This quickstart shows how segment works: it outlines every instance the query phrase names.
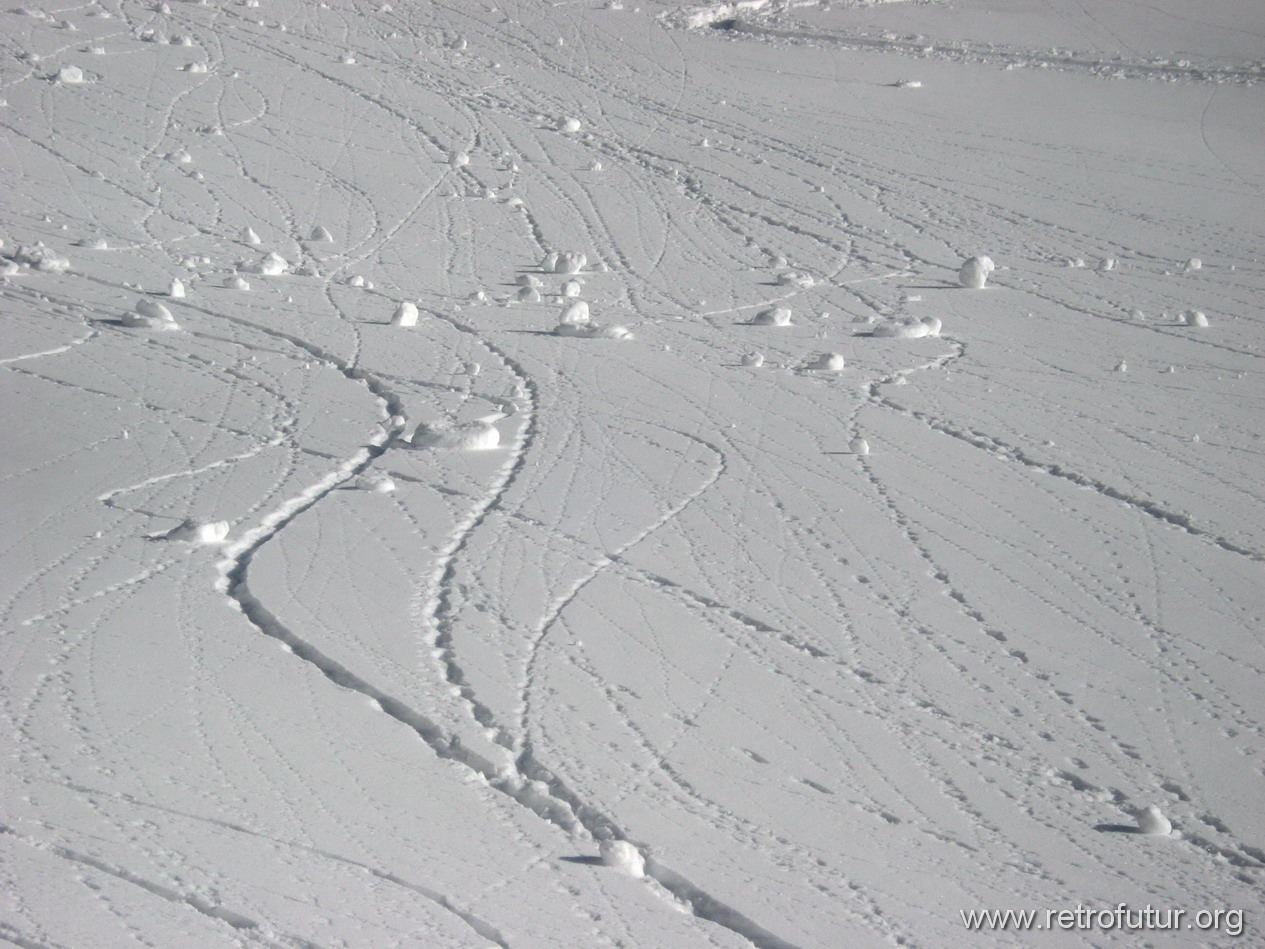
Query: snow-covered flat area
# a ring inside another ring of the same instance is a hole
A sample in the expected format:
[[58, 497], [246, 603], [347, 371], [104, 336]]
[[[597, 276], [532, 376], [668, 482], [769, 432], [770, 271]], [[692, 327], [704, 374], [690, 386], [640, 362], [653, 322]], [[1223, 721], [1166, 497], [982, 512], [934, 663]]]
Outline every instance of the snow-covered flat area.
[[[1265, 521], [1262, 517], [1265, 401], [1265, 9], [1255, 0], [672, 4], [647, 0], [32, 1], [0, 11], [0, 505], [0, 942], [33, 949], [280, 947], [447, 949], [823, 949], [894, 946], [1265, 946]], [[1119, 907], [1182, 910], [1179, 926], [1060, 925], [1054, 913]], [[963, 912], [1037, 910], [1030, 927], [968, 929]]]

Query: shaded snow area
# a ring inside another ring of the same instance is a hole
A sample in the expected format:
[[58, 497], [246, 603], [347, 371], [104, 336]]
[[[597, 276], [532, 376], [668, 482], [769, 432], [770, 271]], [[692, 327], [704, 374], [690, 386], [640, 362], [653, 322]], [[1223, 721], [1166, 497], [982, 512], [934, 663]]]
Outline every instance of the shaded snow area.
[[[0, 943], [43, 949], [286, 947], [380, 949], [808, 949], [994, 946], [1265, 946], [1258, 910], [1265, 876], [1265, 523], [1262, 512], [1265, 177], [1260, 3], [872, 3], [456, 2], [32, 0], [0, 10], [0, 379], [4, 387], [0, 593]], [[1120, 907], [1183, 911], [1178, 930], [1056, 916]], [[1009, 910], [1038, 916], [972, 931], [962, 913]]]

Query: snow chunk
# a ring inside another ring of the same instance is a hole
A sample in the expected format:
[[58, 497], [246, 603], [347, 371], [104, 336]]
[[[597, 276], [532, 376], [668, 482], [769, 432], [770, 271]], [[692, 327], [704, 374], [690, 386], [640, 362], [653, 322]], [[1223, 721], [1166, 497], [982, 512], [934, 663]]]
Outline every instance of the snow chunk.
[[1172, 830], [1172, 824], [1156, 805], [1150, 805], [1137, 815], [1138, 831], [1143, 834], [1165, 836], [1170, 834]]
[[575, 300], [563, 308], [559, 319], [560, 324], [569, 324], [578, 325], [590, 323], [590, 311], [588, 303], [582, 300]]
[[12, 256], [13, 260], [20, 264], [24, 264], [38, 271], [45, 272], [63, 272], [69, 269], [70, 263], [68, 259], [58, 255], [45, 246], [41, 241], [32, 246], [19, 246]]
[[208, 72], [208, 67], [206, 63], [200, 62], [191, 62], [183, 66], [182, 70], [189, 73], [199, 74]]
[[791, 286], [803, 289], [811, 288], [815, 283], [814, 278], [809, 274], [797, 271], [788, 271], [779, 275], [777, 279], [778, 284], [784, 286]]
[[391, 325], [403, 327], [413, 327], [418, 323], [419, 311], [415, 303], [408, 301], [402, 301], [395, 310], [391, 320]]
[[412, 447], [467, 451], [488, 450], [498, 447], [500, 440], [500, 433], [494, 422], [505, 416], [501, 414], [497, 414], [461, 424], [444, 421], [420, 424], [410, 439]]
[[72, 65], [65, 65], [60, 68], [55, 78], [57, 82], [65, 84], [82, 84], [85, 80], [85, 76], [83, 72], [79, 67]]
[[227, 521], [200, 523], [190, 519], [185, 521], [162, 536], [162, 539], [187, 542], [205, 545], [220, 545], [226, 540], [230, 526]]
[[751, 325], [780, 326], [792, 326], [791, 320], [792, 312], [789, 307], [774, 307], [758, 314], [751, 320]]
[[175, 299], [184, 298], [186, 294], [186, 289], [182, 281], [177, 278], [173, 278], [169, 286], [168, 296]]
[[557, 274], [570, 275], [579, 273], [584, 267], [587, 262], [586, 254], [579, 252], [564, 252], [557, 255], [552, 271]]
[[243, 291], [250, 291], [250, 283], [238, 274], [233, 274], [225, 279], [224, 284], [224, 288]]
[[590, 323], [586, 324], [560, 323], [554, 330], [554, 334], [560, 336], [625, 340], [634, 338], [629, 329], [621, 325], [601, 326]]
[[921, 322], [927, 326], [927, 336], [939, 337], [942, 327], [942, 321], [938, 318], [933, 316], [921, 317]]
[[542, 299], [539, 291], [536, 287], [530, 286], [523, 286], [517, 291], [516, 298], [519, 302], [526, 303], [539, 303]]
[[371, 473], [358, 478], [354, 484], [354, 489], [378, 493], [390, 493], [395, 491], [397, 486], [393, 479], [383, 473]]
[[248, 272], [268, 276], [275, 276], [283, 274], [289, 269], [289, 263], [275, 252], [270, 252], [260, 261], [245, 268]]
[[822, 354], [807, 364], [804, 369], [815, 371], [837, 371], [842, 370], [845, 366], [845, 360], [843, 356], [835, 351]]
[[470, 161], [470, 157], [465, 151], [455, 151], [450, 155], [449, 162], [453, 167], [463, 167], [469, 165]]
[[108, 250], [108, 242], [103, 238], [97, 237], [84, 240], [80, 242], [80, 246], [94, 250]]
[[561, 295], [565, 298], [575, 298], [580, 296], [582, 290], [582, 286], [578, 280], [569, 280], [564, 282], [561, 288]]
[[1119, 263], [1116, 258], [1106, 257], [1100, 260], [1097, 267], [1098, 271], [1103, 272], [1111, 271], [1117, 269]]
[[1184, 264], [1183, 271], [1186, 272], [1190, 272], [1198, 270], [1202, 268], [1202, 262], [1200, 258], [1192, 257]]
[[875, 337], [894, 338], [920, 338], [929, 335], [930, 329], [928, 324], [919, 319], [905, 318], [886, 319], [875, 325], [870, 334]]
[[130, 328], [151, 329], [167, 331], [180, 329], [173, 316], [166, 306], [152, 299], [142, 298], [136, 302], [132, 312], [123, 315], [120, 320], [121, 325]]
[[1181, 315], [1180, 319], [1184, 324], [1199, 327], [1209, 327], [1209, 322], [1207, 316], [1201, 311], [1195, 310], [1186, 311]]
[[900, 80], [895, 83], [895, 86], [899, 88], [921, 88], [923, 83], [919, 80], [908, 80]]
[[581, 121], [573, 117], [564, 117], [558, 121], [557, 127], [559, 131], [574, 133], [579, 131], [581, 127]]
[[240, 233], [240, 241], [254, 245], [261, 243], [260, 236], [249, 226], [245, 226]]
[[625, 840], [603, 840], [598, 847], [603, 864], [633, 878], [642, 878], [645, 874], [645, 859], [639, 850], [631, 843]]
[[959, 282], [964, 288], [983, 289], [989, 276], [995, 269], [995, 263], [987, 256], [976, 256], [968, 259], [963, 263], [959, 271]]
[[867, 441], [863, 438], [858, 436], [851, 439], [848, 444], [849, 450], [856, 455], [868, 455], [870, 449]]
[[763, 354], [757, 352], [753, 353], [744, 354], [741, 359], [741, 365], [748, 367], [758, 367], [762, 366], [764, 362], [764, 358]]

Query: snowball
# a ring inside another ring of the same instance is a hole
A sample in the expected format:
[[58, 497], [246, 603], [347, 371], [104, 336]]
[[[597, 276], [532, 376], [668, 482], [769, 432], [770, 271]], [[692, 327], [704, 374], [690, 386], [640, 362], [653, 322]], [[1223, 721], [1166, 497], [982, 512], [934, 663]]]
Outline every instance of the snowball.
[[762, 366], [764, 362], [764, 358], [763, 354], [757, 352], [742, 355], [741, 364], [748, 367], [758, 367]]
[[858, 436], [851, 439], [848, 444], [849, 449], [853, 454], [860, 455], [869, 455], [869, 446], [867, 442], [864, 438]]
[[1185, 264], [1183, 268], [1185, 272], [1189, 272], [1201, 269], [1202, 265], [1202, 261], [1198, 258], [1191, 257]]
[[56, 76], [56, 80], [61, 83], [72, 84], [79, 84], [85, 82], [85, 77], [83, 72], [79, 67], [72, 65], [66, 65], [61, 67]]
[[200, 62], [191, 62], [182, 67], [183, 71], [191, 73], [207, 73], [208, 69], [207, 64]]
[[541, 295], [537, 288], [530, 286], [523, 286], [517, 291], [516, 298], [519, 302], [528, 303], [537, 303], [541, 301]]
[[840, 354], [835, 352], [823, 353], [805, 366], [806, 369], [817, 371], [838, 371], [843, 369], [845, 365], [845, 358]]
[[182, 281], [177, 278], [173, 278], [169, 286], [168, 296], [172, 298], [184, 298], [186, 294], [186, 290]]
[[582, 288], [581, 284], [575, 280], [569, 280], [564, 282], [561, 288], [561, 295], [565, 298], [575, 298], [580, 296]]
[[147, 329], [166, 331], [178, 330], [179, 326], [173, 319], [150, 316], [133, 312], [123, 314], [119, 321], [121, 325], [128, 328]]
[[939, 318], [932, 316], [922, 317], [921, 322], [927, 326], [927, 335], [937, 337], [941, 334], [942, 322]]
[[490, 417], [465, 423], [457, 424], [444, 421], [432, 423], [424, 423], [418, 426], [411, 438], [413, 447], [471, 451], [492, 449], [499, 445], [500, 433]]
[[247, 268], [248, 272], [269, 276], [275, 276], [283, 274], [289, 269], [289, 263], [275, 252], [269, 252], [263, 259]]
[[1157, 805], [1150, 805], [1137, 815], [1138, 828], [1140, 833], [1150, 835], [1169, 835], [1172, 830], [1172, 825], [1168, 818], [1164, 816]]
[[995, 269], [995, 264], [988, 256], [976, 256], [968, 259], [963, 263], [959, 271], [959, 282], [964, 288], [983, 289], [989, 276]]
[[585, 324], [590, 322], [590, 312], [588, 303], [582, 300], [575, 300], [563, 308], [559, 320], [561, 324]]
[[546, 272], [553, 273], [558, 263], [560, 255], [557, 251], [547, 253], [540, 263], [540, 269]]
[[462, 167], [467, 166], [470, 162], [470, 156], [466, 153], [462, 151], [455, 151], [450, 156], [449, 163], [455, 167]]
[[580, 272], [588, 261], [585, 254], [578, 252], [563, 252], [558, 255], [552, 271], [557, 274], [573, 275]]
[[1118, 266], [1118, 259], [1107, 257], [1100, 260], [1097, 269], [1101, 272], [1103, 272], [1115, 270]]
[[919, 338], [929, 335], [930, 331], [929, 325], [921, 320], [908, 318], [884, 320], [875, 325], [870, 334], [875, 337], [896, 338]]
[[224, 287], [229, 289], [245, 291], [250, 289], [250, 284], [240, 275], [234, 274], [225, 279], [224, 283]]
[[332, 242], [333, 238], [331, 232], [323, 226], [317, 225], [311, 231], [307, 239], [312, 242]]
[[251, 227], [247, 226], [242, 229], [240, 236], [241, 241], [254, 245], [262, 242], [259, 236]]
[[142, 298], [134, 305], [134, 313], [141, 316], [159, 320], [173, 321], [174, 317], [166, 306], [152, 299]]
[[603, 840], [598, 847], [603, 864], [633, 878], [642, 878], [645, 874], [645, 861], [643, 856], [637, 848], [629, 842], [624, 840]]
[[787, 307], [775, 307], [758, 313], [751, 321], [752, 325], [783, 326], [791, 325], [792, 310]]
[[366, 286], [366, 279], [361, 275], [351, 275], [345, 281], [348, 286], [362, 288]]
[[1123, 359], [1114, 367], [1114, 371], [1119, 372], [1128, 372], [1127, 362]]
[[573, 133], [579, 131], [581, 127], [581, 121], [572, 117], [564, 117], [558, 121], [557, 128], [561, 131]]
[[390, 325], [404, 327], [411, 327], [416, 325], [418, 321], [419, 313], [418, 307], [412, 301], [404, 301], [399, 304], [395, 310]]
[[603, 170], [603, 165], [601, 161], [597, 160], [593, 160], [588, 167], [590, 171], [599, 172]]
[[1198, 327], [1206, 327], [1210, 325], [1207, 316], [1202, 311], [1194, 310], [1184, 312], [1183, 317], [1186, 324]]

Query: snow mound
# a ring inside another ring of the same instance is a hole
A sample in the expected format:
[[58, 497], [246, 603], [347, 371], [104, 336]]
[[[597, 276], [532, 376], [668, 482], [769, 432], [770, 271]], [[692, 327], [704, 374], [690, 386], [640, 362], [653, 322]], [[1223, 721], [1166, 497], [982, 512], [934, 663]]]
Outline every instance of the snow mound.
[[249, 226], [245, 226], [240, 233], [240, 241], [254, 245], [261, 243], [260, 236]]
[[1172, 832], [1172, 824], [1156, 805], [1150, 805], [1137, 815], [1137, 821], [1139, 832], [1148, 835], [1166, 836]]
[[233, 274], [225, 279], [223, 284], [225, 288], [235, 290], [246, 291], [250, 290], [250, 283], [238, 274]]
[[277, 253], [270, 252], [259, 261], [244, 268], [248, 272], [268, 276], [277, 276], [285, 273], [289, 268], [289, 263]]
[[65, 84], [82, 84], [85, 80], [85, 76], [83, 72], [79, 67], [72, 65], [66, 65], [61, 67], [55, 77], [57, 82]]
[[444, 421], [420, 424], [410, 439], [412, 447], [468, 451], [488, 450], [498, 447], [500, 440], [500, 431], [493, 423], [504, 415], [495, 415], [464, 423], [455, 423]]
[[600, 856], [604, 865], [633, 878], [642, 878], [645, 874], [645, 859], [639, 850], [630, 842], [623, 840], [603, 840], [599, 845]]
[[563, 308], [559, 319], [560, 324], [571, 324], [575, 325], [586, 324], [590, 322], [590, 311], [588, 303], [582, 300], [575, 300]]
[[805, 369], [815, 371], [837, 371], [842, 370], [845, 366], [845, 360], [843, 356], [836, 352], [829, 352], [819, 355], [817, 358], [806, 364]]
[[851, 439], [848, 444], [849, 450], [856, 455], [868, 455], [870, 449], [867, 441], [863, 438], [858, 436]]
[[920, 338], [929, 335], [930, 327], [920, 319], [906, 318], [895, 318], [882, 321], [874, 326], [870, 333], [871, 336], [889, 338]]
[[162, 539], [187, 542], [206, 545], [216, 545], [221, 544], [226, 540], [230, 524], [226, 521], [199, 523], [193, 520], [186, 520], [162, 536]]
[[760, 353], [757, 352], [753, 353], [744, 354], [741, 359], [741, 364], [746, 367], [759, 367], [763, 365], [764, 361], [764, 356]]
[[391, 320], [391, 325], [403, 327], [412, 327], [417, 324], [419, 316], [419, 311], [417, 305], [410, 301], [402, 301], [396, 308]]
[[758, 314], [751, 320], [751, 325], [778, 326], [790, 326], [792, 313], [791, 309], [787, 307], [774, 307]]
[[333, 238], [331, 232], [323, 226], [317, 225], [311, 231], [307, 239], [310, 242], [332, 242]]
[[791, 286], [803, 289], [811, 288], [815, 284], [815, 280], [810, 274], [792, 270], [780, 274], [777, 278], [777, 284], [784, 286]]
[[554, 330], [554, 334], [559, 336], [624, 340], [633, 338], [632, 332], [622, 325], [600, 326], [596, 324], [586, 324], [560, 323]]
[[43, 272], [63, 272], [69, 269], [70, 263], [68, 259], [57, 254], [45, 246], [41, 241], [31, 246], [19, 246], [12, 256], [13, 260], [19, 264], [24, 264], [35, 270]]
[[967, 259], [962, 265], [959, 271], [959, 282], [963, 287], [973, 289], [983, 289], [989, 276], [995, 269], [995, 263], [987, 256], [976, 256]]

